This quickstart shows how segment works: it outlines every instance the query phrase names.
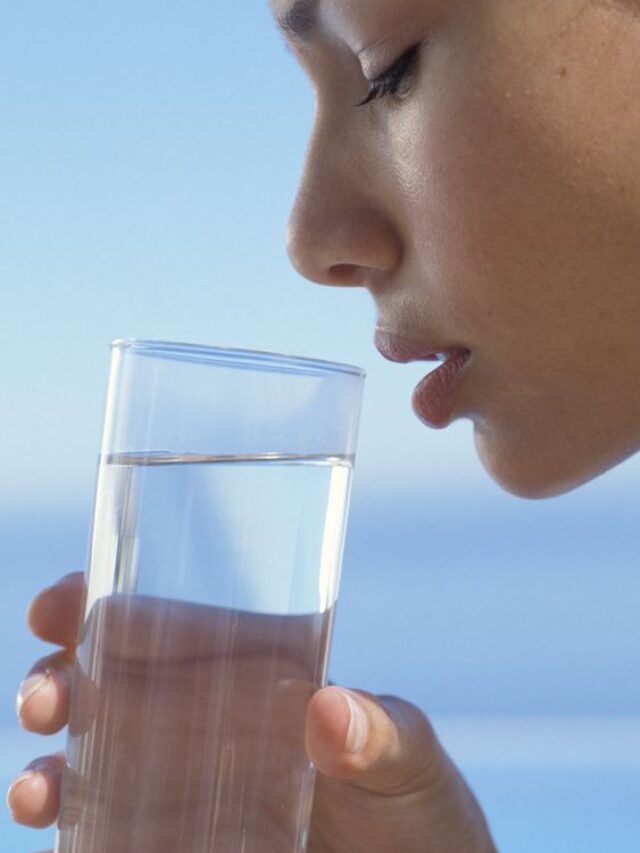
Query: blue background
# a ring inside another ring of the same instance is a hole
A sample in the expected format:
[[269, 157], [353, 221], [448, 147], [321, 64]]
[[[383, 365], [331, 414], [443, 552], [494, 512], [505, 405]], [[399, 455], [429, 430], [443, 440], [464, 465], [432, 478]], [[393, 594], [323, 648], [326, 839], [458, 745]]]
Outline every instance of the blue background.
[[[423, 368], [388, 365], [370, 344], [375, 315], [366, 293], [311, 286], [291, 271], [284, 249], [284, 231], [314, 110], [309, 88], [274, 29], [264, 0], [235, 4], [50, 0], [46, 4], [25, 1], [0, 10], [0, 187], [2, 415], [0, 422], [0, 570], [4, 579], [0, 636], [0, 783], [32, 757], [63, 745], [63, 737], [44, 739], [20, 733], [13, 712], [14, 691], [33, 660], [49, 650], [28, 636], [22, 618], [30, 597], [43, 585], [84, 566], [111, 338], [132, 336], [274, 350], [356, 363], [368, 370], [355, 491], [331, 673], [336, 682], [408, 697], [433, 717], [447, 746], [470, 779], [491, 820], [501, 851], [632, 851], [640, 849], [640, 662], [640, 588], [637, 577], [639, 459], [634, 459], [576, 492], [550, 501], [528, 503], [506, 495], [488, 480], [475, 458], [468, 423], [434, 434], [420, 425], [410, 411], [410, 393]], [[45, 849], [54, 834], [14, 827], [5, 813], [0, 818], [3, 847], [21, 853]]]

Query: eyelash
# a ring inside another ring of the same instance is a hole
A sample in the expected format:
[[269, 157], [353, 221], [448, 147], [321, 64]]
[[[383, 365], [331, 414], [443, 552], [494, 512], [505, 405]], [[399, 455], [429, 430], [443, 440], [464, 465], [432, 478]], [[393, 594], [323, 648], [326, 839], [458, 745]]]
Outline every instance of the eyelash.
[[420, 56], [420, 44], [415, 44], [404, 53], [390, 67], [377, 78], [370, 82], [367, 97], [356, 106], [363, 106], [375, 100], [399, 93], [400, 86], [415, 73]]

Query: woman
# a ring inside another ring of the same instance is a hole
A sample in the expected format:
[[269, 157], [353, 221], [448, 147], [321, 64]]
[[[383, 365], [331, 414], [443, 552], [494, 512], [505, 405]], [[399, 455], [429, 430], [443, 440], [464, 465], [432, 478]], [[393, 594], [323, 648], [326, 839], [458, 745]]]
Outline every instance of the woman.
[[[366, 287], [379, 308], [376, 342], [383, 355], [397, 361], [444, 359], [444, 363], [420, 383], [413, 396], [416, 413], [430, 426], [443, 427], [459, 416], [472, 419], [479, 454], [489, 473], [511, 492], [538, 498], [574, 488], [637, 451], [640, 441], [640, 0], [272, 0], [274, 14], [316, 91], [317, 112], [304, 175], [290, 224], [290, 254], [295, 267], [307, 278], [324, 284]], [[330, 687], [315, 694], [307, 713], [307, 750], [319, 769], [310, 853], [433, 852], [491, 851], [495, 849], [481, 809], [420, 711], [403, 701]], [[47, 734], [59, 730], [67, 720], [69, 671], [82, 578], [73, 574], [33, 602], [28, 619], [35, 634], [62, 647], [62, 651], [37, 663], [22, 688], [19, 712], [25, 728]], [[17, 821], [45, 827], [57, 817], [61, 755], [37, 760], [12, 787], [8, 799]]]

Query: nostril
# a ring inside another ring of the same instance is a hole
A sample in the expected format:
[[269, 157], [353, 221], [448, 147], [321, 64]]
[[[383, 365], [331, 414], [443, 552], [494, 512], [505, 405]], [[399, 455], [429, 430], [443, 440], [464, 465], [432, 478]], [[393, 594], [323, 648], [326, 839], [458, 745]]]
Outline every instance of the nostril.
[[362, 268], [356, 265], [350, 264], [336, 264], [329, 268], [330, 283], [340, 285], [350, 285], [357, 286], [362, 285]]
[[303, 189], [300, 194], [289, 222], [287, 237], [287, 248], [292, 265], [303, 277], [320, 284], [347, 287], [367, 287], [372, 280], [379, 277], [385, 281], [398, 266], [402, 257], [403, 244], [399, 233], [381, 212], [368, 206], [355, 209], [351, 205], [342, 207], [330, 206], [322, 206], [322, 198], [328, 193], [324, 190], [318, 197]]

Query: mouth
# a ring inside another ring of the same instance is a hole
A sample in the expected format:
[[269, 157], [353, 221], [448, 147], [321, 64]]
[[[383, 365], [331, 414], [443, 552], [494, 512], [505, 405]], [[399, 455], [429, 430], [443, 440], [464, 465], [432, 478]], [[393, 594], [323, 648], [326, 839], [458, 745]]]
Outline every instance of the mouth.
[[374, 342], [381, 355], [392, 362], [407, 363], [420, 361], [429, 362], [440, 362], [439, 366], [427, 374], [414, 389], [412, 401], [414, 412], [425, 424], [433, 428], [441, 429], [449, 425], [454, 415], [455, 394], [462, 380], [465, 369], [471, 359], [471, 351], [465, 347], [446, 344], [422, 344], [410, 341], [390, 332], [376, 328]]

